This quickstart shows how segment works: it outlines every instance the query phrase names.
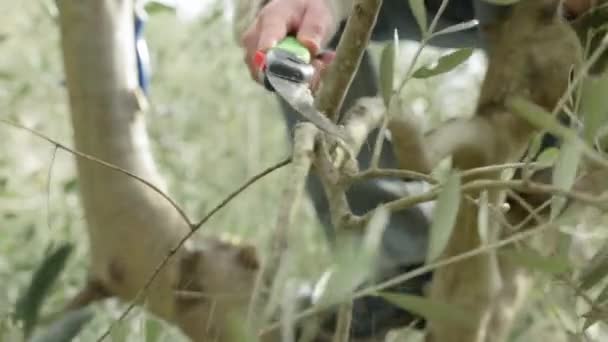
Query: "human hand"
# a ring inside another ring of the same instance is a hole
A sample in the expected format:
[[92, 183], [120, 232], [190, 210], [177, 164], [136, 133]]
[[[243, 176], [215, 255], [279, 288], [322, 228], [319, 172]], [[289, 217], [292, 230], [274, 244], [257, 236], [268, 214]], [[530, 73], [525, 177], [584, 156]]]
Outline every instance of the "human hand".
[[337, 21], [334, 16], [327, 0], [272, 0], [261, 9], [253, 23], [243, 34], [241, 43], [245, 51], [245, 62], [249, 69], [252, 78], [259, 82], [258, 76], [260, 67], [259, 56], [256, 58], [257, 53], [264, 52], [275, 45], [279, 41], [289, 34], [294, 34], [301, 43], [306, 46], [315, 58], [312, 63], [315, 68], [315, 75], [312, 82], [313, 89], [315, 88], [322, 72], [333, 59], [334, 53], [320, 53], [321, 48], [334, 33], [337, 26]]

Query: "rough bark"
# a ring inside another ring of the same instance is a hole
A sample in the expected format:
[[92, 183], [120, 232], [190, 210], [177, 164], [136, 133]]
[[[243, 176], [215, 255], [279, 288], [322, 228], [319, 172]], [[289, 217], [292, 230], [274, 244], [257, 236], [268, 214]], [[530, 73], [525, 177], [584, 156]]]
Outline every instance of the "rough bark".
[[[150, 151], [144, 117], [136, 96], [137, 88], [133, 34], [132, 0], [91, 0], [85, 1], [61, 0], [57, 2], [60, 13], [61, 39], [75, 145], [77, 150], [115, 165], [148, 181], [161, 189], [165, 188]], [[110, 295], [129, 302], [134, 299], [158, 265], [190, 229], [189, 225], [173, 206], [149, 187], [119, 171], [113, 170], [90, 160], [78, 158], [77, 163], [82, 202], [88, 227], [91, 256], [90, 280]], [[258, 265], [254, 250], [248, 246], [233, 246], [218, 240], [210, 239], [183, 246], [161, 271], [148, 289], [143, 301], [136, 304], [145, 305], [148, 311], [179, 326], [195, 341], [207, 341], [219, 335], [223, 341], [227, 336], [225, 326], [229, 317], [246, 306], [246, 298]], [[204, 296], [185, 296], [184, 292], [203, 292]]]

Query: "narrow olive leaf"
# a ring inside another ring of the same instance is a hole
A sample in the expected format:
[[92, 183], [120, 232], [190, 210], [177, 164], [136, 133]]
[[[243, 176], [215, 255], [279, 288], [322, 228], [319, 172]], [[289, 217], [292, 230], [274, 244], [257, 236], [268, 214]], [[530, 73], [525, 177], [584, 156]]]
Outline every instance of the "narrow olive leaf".
[[470, 326], [473, 322], [472, 317], [466, 309], [451, 305], [428, 298], [418, 296], [389, 293], [378, 293], [379, 296], [403, 309], [417, 314], [432, 322], [440, 322], [446, 324], [451, 324], [463, 326]]
[[460, 192], [461, 182], [460, 177], [456, 172], [452, 172], [448, 177], [443, 190], [439, 196], [434, 210], [433, 219], [430, 231], [429, 244], [427, 258], [427, 262], [431, 262], [440, 256], [447, 244], [451, 236], [457, 217], [460, 204]]
[[475, 19], [449, 26], [443, 29], [433, 33], [432, 34], [433, 37], [459, 32], [467, 30], [472, 29], [478, 26], [479, 22]]
[[67, 312], [63, 317], [53, 323], [42, 332], [34, 336], [31, 342], [67, 342], [71, 341], [81, 332], [83, 328], [94, 316], [93, 311], [86, 307], [80, 309]]
[[327, 305], [331, 305], [342, 301], [350, 295], [370, 274], [376, 261], [380, 245], [384, 231], [389, 219], [389, 213], [387, 209], [383, 207], [378, 207], [366, 228], [366, 233], [361, 244], [346, 237], [342, 240], [335, 253], [334, 267], [326, 282], [322, 292], [319, 296], [318, 304], [322, 306]]
[[150, 0], [145, 3], [145, 9], [148, 14], [155, 14], [165, 12], [175, 13], [176, 9], [175, 5], [176, 5], [174, 1], [160, 0]]
[[409, 0], [409, 5], [421, 31], [421, 36], [424, 37], [427, 35], [427, 14], [425, 6], [425, 0]]
[[0, 70], [0, 80], [12, 80], [14, 76], [13, 74], [6, 71], [4, 71]]
[[[523, 160], [528, 161], [534, 160], [534, 157], [538, 155], [541, 150], [543, 137], [544, 135], [541, 131], [533, 136], [526, 152], [525, 156]], [[530, 176], [533, 171], [527, 168], [523, 168], [522, 171], [525, 176]]]
[[584, 269], [583, 269], [579, 278], [580, 282], [580, 288], [583, 290], [587, 290], [593, 287], [597, 284], [608, 275], [608, 244], [604, 244], [592, 258], [588, 263]]
[[490, 238], [489, 229], [489, 210], [488, 195], [488, 191], [483, 191], [480, 196], [479, 200], [478, 223], [478, 231], [482, 244], [485, 245], [489, 243], [489, 236]]
[[[575, 183], [578, 169], [581, 161], [582, 155], [581, 145], [576, 141], [566, 141], [562, 147], [557, 161], [553, 171], [553, 185], [558, 188], [567, 191], [569, 191]], [[556, 218], [563, 208], [566, 202], [566, 198], [559, 196], [553, 196], [551, 204], [551, 218]]]
[[584, 117], [584, 138], [586, 143], [592, 146], [599, 129], [604, 124], [608, 118], [608, 98], [605, 94], [606, 89], [608, 89], [608, 74], [604, 74], [597, 78], [590, 77], [585, 79], [582, 84], [581, 103], [580, 110]]
[[559, 158], [560, 154], [560, 150], [557, 148], [552, 147], [546, 149], [542, 152], [540, 154], [537, 159], [537, 162], [547, 166], [555, 164]]
[[543, 108], [528, 100], [518, 97], [516, 98], [511, 98], [507, 99], [506, 104], [507, 106], [513, 113], [518, 115], [533, 125], [543, 130], [545, 130], [563, 139], [578, 140], [577, 133], [570, 129], [559, 123], [557, 119], [549, 113]]
[[17, 301], [15, 311], [15, 319], [23, 321], [24, 336], [29, 337], [36, 325], [39, 315], [40, 309], [49, 291], [63, 269], [73, 247], [69, 244], [64, 244], [52, 252], [39, 266], [34, 273], [27, 289]]
[[226, 337], [226, 341], [243, 342], [259, 342], [258, 335], [250, 330], [247, 324], [243, 324], [243, 318], [236, 315], [228, 315], [226, 324], [228, 327], [228, 333]]
[[474, 50], [473, 48], [462, 48], [464, 49], [459, 49], [452, 52], [439, 58], [434, 67], [423, 66], [416, 70], [412, 76], [412, 77], [416, 78], [421, 79], [427, 78], [446, 73], [454, 69], [463, 63], [473, 54]]
[[382, 94], [386, 108], [390, 108], [389, 107], [390, 100], [393, 93], [394, 88], [395, 70], [396, 52], [397, 48], [394, 42], [390, 42], [385, 45], [382, 51], [381, 55], [380, 70], [380, 83]]
[[606, 285], [595, 299], [594, 301], [596, 305], [604, 307], [608, 299], [608, 285]]
[[507, 258], [511, 259], [512, 261], [533, 271], [539, 271], [551, 275], [561, 274], [569, 270], [570, 266], [567, 257], [563, 255], [554, 255], [547, 257], [541, 255], [531, 249], [522, 250], [505, 252], [500, 252], [506, 254]]
[[145, 318], [144, 324], [145, 340], [147, 342], [153, 342], [160, 341], [161, 335], [164, 329], [165, 329], [162, 325], [160, 321], [154, 318], [149, 318]]

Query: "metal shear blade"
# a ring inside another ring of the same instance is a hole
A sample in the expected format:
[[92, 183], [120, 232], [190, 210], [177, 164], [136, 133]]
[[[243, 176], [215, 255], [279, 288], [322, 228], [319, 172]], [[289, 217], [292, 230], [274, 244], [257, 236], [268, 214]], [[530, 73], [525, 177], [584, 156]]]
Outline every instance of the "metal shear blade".
[[267, 78], [278, 94], [291, 106], [304, 117], [315, 125], [320, 129], [331, 135], [335, 136], [346, 142], [348, 139], [344, 131], [314, 107], [314, 100], [307, 83], [294, 82], [280, 77], [271, 73], [267, 73]]

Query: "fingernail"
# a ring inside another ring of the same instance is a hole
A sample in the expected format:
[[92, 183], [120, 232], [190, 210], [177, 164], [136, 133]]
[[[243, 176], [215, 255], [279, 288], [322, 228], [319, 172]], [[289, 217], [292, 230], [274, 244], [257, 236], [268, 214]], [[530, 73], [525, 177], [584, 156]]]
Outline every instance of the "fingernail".
[[260, 51], [256, 51], [255, 55], [254, 53], [253, 62], [254, 66], [258, 69], [263, 69], [265, 66], [265, 55], [264, 53]]

